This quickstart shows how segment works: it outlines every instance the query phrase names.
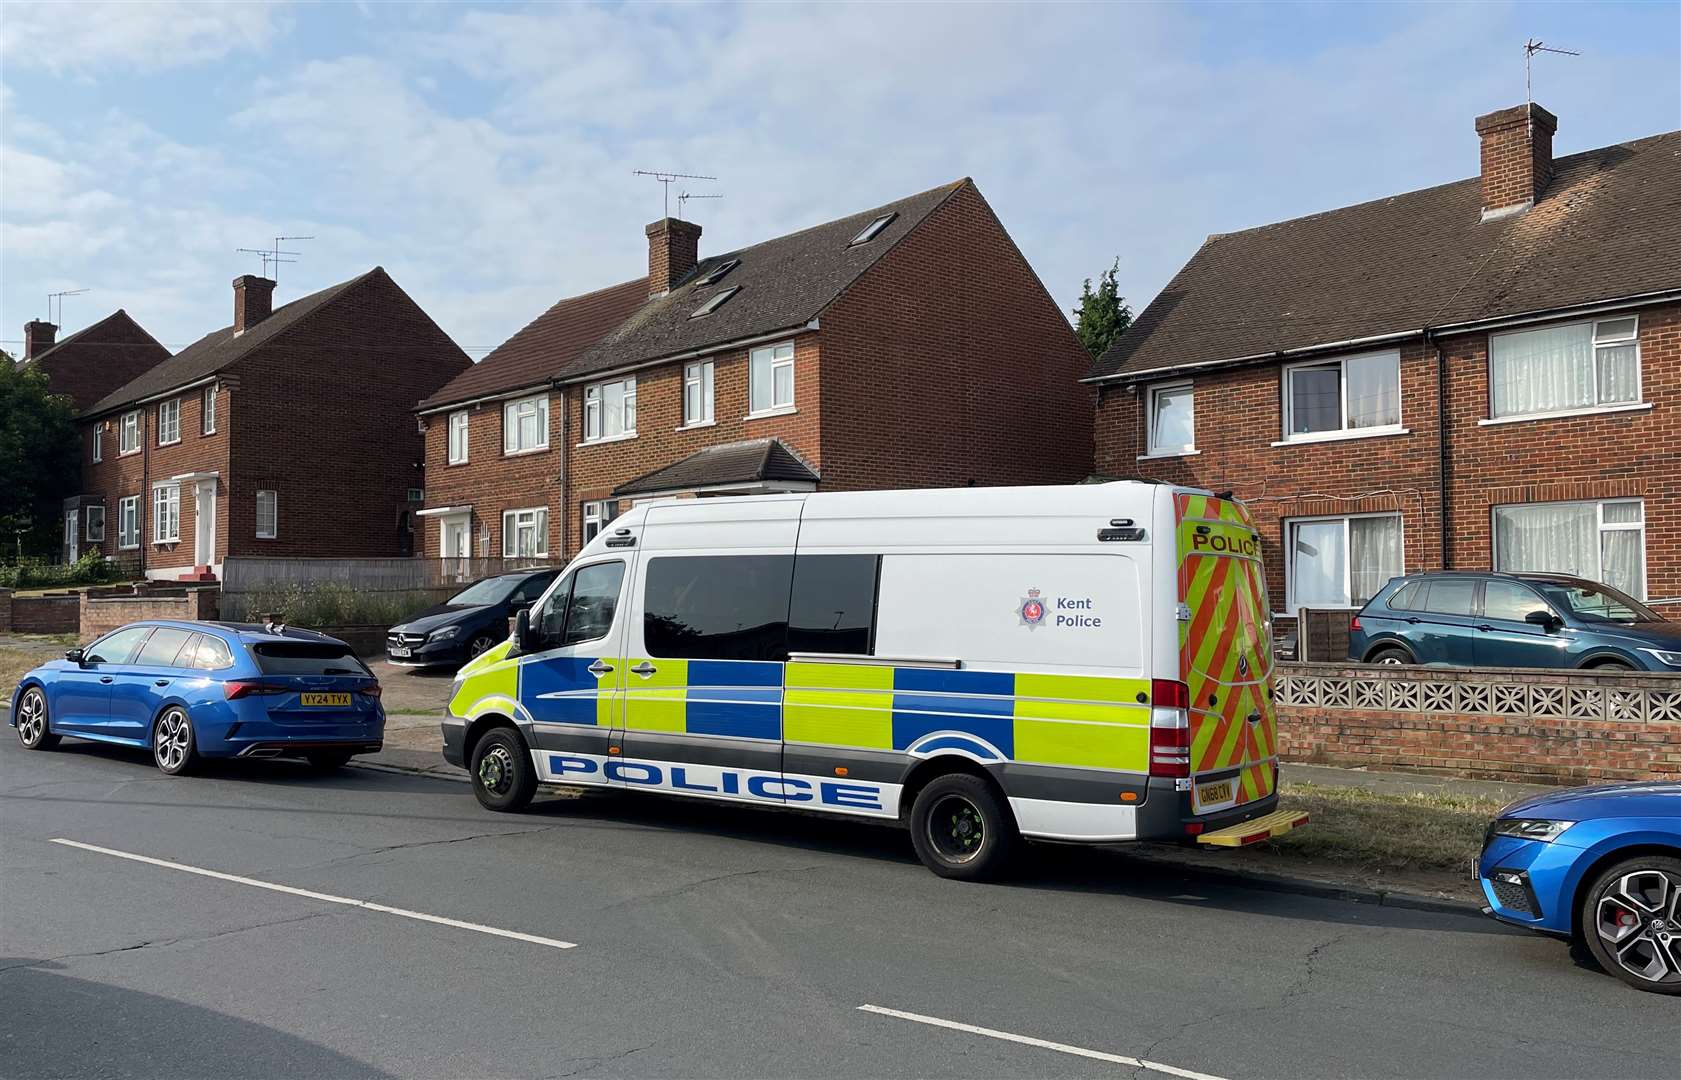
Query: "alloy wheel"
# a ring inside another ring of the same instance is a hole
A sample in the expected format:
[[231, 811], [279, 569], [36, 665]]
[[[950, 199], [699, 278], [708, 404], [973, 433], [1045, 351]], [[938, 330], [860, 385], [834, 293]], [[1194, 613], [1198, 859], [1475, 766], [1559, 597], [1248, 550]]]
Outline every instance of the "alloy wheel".
[[495, 643], [489, 636], [480, 636], [469, 642], [468, 651], [469, 658], [476, 658], [493, 647]]
[[1623, 876], [1600, 898], [1595, 911], [1595, 930], [1606, 952], [1626, 971], [1644, 981], [1660, 984], [1681, 983], [1681, 876], [1657, 869], [1640, 869]]
[[947, 795], [934, 806], [928, 818], [928, 840], [941, 857], [952, 862], [968, 862], [981, 850], [985, 836], [984, 820], [979, 809], [966, 798], [956, 795]]
[[181, 768], [190, 750], [191, 736], [189, 722], [185, 714], [179, 709], [169, 709], [160, 720], [154, 742], [154, 754], [158, 765], [166, 771], [173, 772]]
[[32, 688], [24, 694], [18, 706], [17, 727], [19, 738], [25, 747], [32, 748], [39, 744], [46, 730], [46, 706], [44, 696], [39, 689]]

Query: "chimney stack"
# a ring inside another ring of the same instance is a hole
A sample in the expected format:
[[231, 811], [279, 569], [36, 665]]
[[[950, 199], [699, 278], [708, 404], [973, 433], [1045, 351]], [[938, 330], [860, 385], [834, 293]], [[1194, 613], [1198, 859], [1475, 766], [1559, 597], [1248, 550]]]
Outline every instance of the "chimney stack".
[[663, 295], [698, 265], [698, 243], [702, 230], [698, 224], [668, 217], [646, 226], [649, 248], [649, 290], [651, 298]]
[[255, 275], [244, 275], [233, 279], [234, 301], [234, 332], [239, 334], [263, 321], [272, 313], [272, 293], [276, 286], [276, 281]]
[[1524, 211], [1539, 201], [1553, 175], [1552, 139], [1557, 127], [1557, 118], [1547, 110], [1531, 103], [1493, 112], [1476, 118], [1475, 126], [1481, 140], [1481, 177], [1482, 217], [1484, 221]]
[[58, 327], [54, 324], [40, 320], [32, 320], [24, 325], [24, 360], [31, 359], [54, 346]]

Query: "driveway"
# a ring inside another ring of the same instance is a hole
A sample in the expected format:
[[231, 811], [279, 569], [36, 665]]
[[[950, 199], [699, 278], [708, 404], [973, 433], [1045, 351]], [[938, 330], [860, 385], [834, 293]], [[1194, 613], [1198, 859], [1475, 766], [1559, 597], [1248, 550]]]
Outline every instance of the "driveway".
[[451, 694], [455, 669], [450, 667], [418, 669], [393, 665], [380, 656], [367, 658], [367, 663], [379, 680], [383, 689], [382, 699], [387, 715], [385, 746], [391, 750], [417, 750], [441, 753], [442, 745], [440, 722]]

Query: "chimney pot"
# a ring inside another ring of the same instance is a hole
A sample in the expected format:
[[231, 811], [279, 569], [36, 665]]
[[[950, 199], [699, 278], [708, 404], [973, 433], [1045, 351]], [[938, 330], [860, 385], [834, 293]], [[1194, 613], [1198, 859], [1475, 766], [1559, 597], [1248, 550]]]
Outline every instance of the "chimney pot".
[[649, 296], [660, 296], [666, 294], [698, 265], [698, 243], [702, 230], [698, 224], [668, 217], [647, 225], [645, 230], [649, 245]]
[[277, 282], [255, 275], [243, 275], [233, 279], [234, 301], [234, 332], [239, 334], [263, 321], [272, 313], [272, 295]]
[[24, 325], [24, 359], [31, 359], [54, 346], [58, 327], [54, 324], [40, 320], [32, 320]]
[[1488, 220], [1524, 211], [1540, 200], [1553, 175], [1552, 139], [1557, 127], [1557, 118], [1547, 110], [1531, 103], [1489, 113], [1476, 118], [1475, 126], [1481, 141], [1481, 185], [1482, 219]]

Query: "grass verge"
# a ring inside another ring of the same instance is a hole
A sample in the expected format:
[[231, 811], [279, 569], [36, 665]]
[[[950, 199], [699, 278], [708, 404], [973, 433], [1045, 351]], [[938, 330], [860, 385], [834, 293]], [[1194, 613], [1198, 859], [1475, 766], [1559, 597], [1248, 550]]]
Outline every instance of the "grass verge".
[[1307, 810], [1313, 815], [1308, 826], [1261, 846], [1263, 850], [1346, 865], [1356, 869], [1383, 871], [1466, 871], [1480, 851], [1484, 828], [1506, 800], [1435, 792], [1408, 794], [1383, 793], [1362, 789], [1287, 782], [1281, 790], [1281, 809]]

